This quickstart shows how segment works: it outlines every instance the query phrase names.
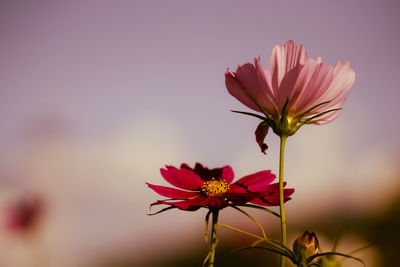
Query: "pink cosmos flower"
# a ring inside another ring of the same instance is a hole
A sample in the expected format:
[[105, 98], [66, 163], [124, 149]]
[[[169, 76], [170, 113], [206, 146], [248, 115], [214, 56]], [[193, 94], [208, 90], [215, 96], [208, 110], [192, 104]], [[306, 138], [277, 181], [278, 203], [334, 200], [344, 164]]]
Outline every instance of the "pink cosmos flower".
[[316, 59], [308, 58], [304, 47], [296, 44], [291, 40], [282, 45], [275, 45], [270, 60], [270, 69], [264, 69], [260, 62], [260, 58], [255, 58], [254, 63], [248, 62], [238, 66], [236, 72], [229, 72], [229, 68], [225, 74], [225, 82], [229, 93], [249, 108], [264, 114], [265, 118], [259, 115], [245, 112], [238, 112], [264, 119], [263, 125], [259, 125], [256, 132], [256, 139], [264, 153], [266, 146], [263, 142], [269, 127], [273, 128], [274, 132], [281, 136], [284, 135], [289, 136], [293, 134], [304, 124], [323, 124], [331, 122], [337, 117], [349, 91], [355, 82], [355, 73], [351, 68], [348, 62], [343, 63], [339, 61], [335, 66], [324, 64], [320, 56]]
[[[164, 200], [160, 200], [151, 204], [150, 206], [164, 204], [170, 206], [159, 212], [173, 208], [177, 208], [182, 210], [195, 211], [202, 207], [213, 209], [221, 209], [230, 206], [241, 206], [248, 202], [259, 205], [266, 206], [275, 206], [279, 205], [279, 198], [278, 183], [270, 184], [277, 177], [269, 171], [262, 171], [248, 175], [231, 184], [234, 177], [234, 172], [230, 166], [212, 169], [205, 168], [198, 162], [193, 169], [183, 162], [179, 169], [172, 166], [166, 166], [166, 168], [161, 170], [161, 174], [167, 182], [181, 189], [155, 185], [148, 183], [146, 184], [157, 193], [170, 199]], [[289, 200], [295, 189], [284, 189], [285, 202]]]

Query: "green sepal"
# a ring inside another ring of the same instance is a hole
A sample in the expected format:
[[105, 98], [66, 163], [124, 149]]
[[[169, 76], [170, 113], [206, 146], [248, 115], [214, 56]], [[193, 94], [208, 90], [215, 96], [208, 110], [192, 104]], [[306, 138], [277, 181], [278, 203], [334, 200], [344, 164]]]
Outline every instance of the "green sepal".
[[289, 100], [289, 98], [287, 98], [281, 112], [281, 117], [279, 123], [280, 130], [281, 129], [287, 129], [289, 125], [288, 124], [287, 116], [286, 111]]

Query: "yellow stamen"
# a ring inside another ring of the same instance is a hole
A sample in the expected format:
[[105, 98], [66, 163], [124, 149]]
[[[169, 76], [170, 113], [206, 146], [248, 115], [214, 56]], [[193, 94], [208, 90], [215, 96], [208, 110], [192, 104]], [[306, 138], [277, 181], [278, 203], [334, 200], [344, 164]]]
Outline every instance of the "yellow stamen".
[[205, 195], [210, 196], [222, 196], [223, 194], [224, 193], [229, 190], [229, 186], [225, 179], [217, 180], [216, 181], [213, 177], [211, 180], [204, 182], [204, 183], [201, 188], [201, 190]]

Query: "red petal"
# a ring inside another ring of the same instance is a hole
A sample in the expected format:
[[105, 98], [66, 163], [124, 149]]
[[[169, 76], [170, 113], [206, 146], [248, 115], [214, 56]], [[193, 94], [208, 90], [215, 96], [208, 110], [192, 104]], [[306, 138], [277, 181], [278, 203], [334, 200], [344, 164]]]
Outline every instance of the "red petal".
[[171, 184], [175, 186], [183, 189], [192, 190], [199, 190], [200, 188], [203, 184], [203, 182], [199, 176], [192, 171], [187, 169], [178, 169], [174, 167], [170, 166], [166, 166], [167, 169], [160, 169], [161, 174], [164, 178], [167, 181]]
[[228, 206], [228, 204], [223, 198], [216, 196], [209, 196], [211, 197], [207, 197], [203, 203], [204, 206], [216, 209], [220, 209], [224, 208]]
[[[263, 197], [256, 198], [250, 201], [252, 203], [257, 205], [268, 206], [278, 206], [279, 204], [279, 192], [277, 191], [273, 192], [269, 192], [271, 193]], [[294, 189], [284, 189], [284, 202], [286, 202], [291, 199], [290, 196], [294, 193]]]
[[252, 192], [261, 192], [265, 190], [267, 185], [268, 185], [274, 180], [276, 176], [272, 174], [270, 170], [265, 170], [267, 171], [262, 171], [252, 174], [246, 176], [240, 179], [231, 185], [230, 188], [229, 192], [235, 193]]
[[163, 196], [171, 198], [180, 199], [185, 199], [194, 197], [198, 195], [198, 192], [193, 192], [184, 191], [168, 187], [155, 185], [148, 183], [146, 183], [147, 185], [157, 193]]
[[198, 197], [192, 199], [180, 201], [162, 201], [160, 200], [151, 204], [150, 206], [163, 204], [172, 206], [182, 210], [194, 211], [204, 206], [204, 202], [206, 199], [206, 198], [202, 196], [198, 196]]
[[258, 193], [244, 192], [238, 193], [240, 192], [226, 192], [224, 195], [228, 200], [229, 201], [236, 205], [242, 205], [252, 200], [258, 196], [259, 195]]
[[233, 169], [229, 166], [225, 166], [224, 168], [223, 166], [222, 173], [222, 178], [226, 180], [225, 181], [229, 184], [231, 183], [234, 178], [234, 174]]

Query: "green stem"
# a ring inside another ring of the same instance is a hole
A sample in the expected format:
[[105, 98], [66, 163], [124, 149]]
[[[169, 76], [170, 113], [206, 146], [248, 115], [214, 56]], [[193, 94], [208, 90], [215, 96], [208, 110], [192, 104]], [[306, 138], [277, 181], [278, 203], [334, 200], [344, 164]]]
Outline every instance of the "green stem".
[[[279, 173], [279, 196], [280, 208], [281, 230], [281, 243], [286, 246], [286, 222], [284, 204], [284, 190], [283, 186], [284, 160], [284, 156], [285, 144], [287, 137], [287, 136], [282, 135], [280, 138], [280, 152]], [[280, 267], [284, 267], [285, 265], [285, 259], [281, 254], [280, 261]]]
[[208, 264], [208, 267], [214, 267], [215, 251], [217, 243], [217, 236], [216, 231], [217, 233], [218, 215], [219, 211], [218, 209], [212, 211], [212, 225], [211, 241], [210, 252], [210, 256]]

